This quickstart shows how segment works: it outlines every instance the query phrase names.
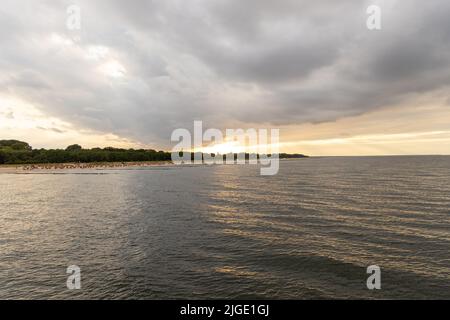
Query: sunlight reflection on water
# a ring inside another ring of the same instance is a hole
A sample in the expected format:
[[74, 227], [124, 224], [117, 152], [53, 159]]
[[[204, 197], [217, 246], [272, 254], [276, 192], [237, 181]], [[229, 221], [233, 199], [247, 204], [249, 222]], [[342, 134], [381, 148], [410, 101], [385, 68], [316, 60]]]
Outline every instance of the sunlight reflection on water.
[[[358, 158], [316, 158], [282, 161], [277, 176], [260, 176], [258, 166], [209, 166], [135, 170], [117, 170], [87, 171], [82, 174], [62, 174], [0, 175], [2, 230], [0, 234], [0, 298], [102, 298], [109, 299], [132, 298], [420, 298], [450, 298], [450, 157], [362, 157]], [[366, 267], [377, 263], [382, 269], [382, 290], [376, 292], [365, 289]], [[82, 291], [68, 291], [66, 287], [66, 267], [73, 264], [80, 265], [82, 272]]]

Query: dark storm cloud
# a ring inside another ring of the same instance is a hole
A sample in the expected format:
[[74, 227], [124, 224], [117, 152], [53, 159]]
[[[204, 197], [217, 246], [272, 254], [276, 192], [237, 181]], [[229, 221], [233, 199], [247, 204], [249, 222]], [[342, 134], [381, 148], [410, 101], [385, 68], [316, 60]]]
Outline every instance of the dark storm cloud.
[[65, 26], [66, 8], [74, 2], [26, 1], [7, 1], [0, 10], [0, 78], [1, 90], [32, 103], [49, 115], [58, 117], [79, 127], [108, 132], [162, 146], [168, 146], [171, 130], [180, 127], [191, 127], [194, 119], [204, 120], [207, 126], [219, 127], [249, 123], [278, 125], [298, 123], [331, 121], [399, 103], [412, 94], [425, 94], [448, 86], [450, 81], [450, 23], [447, 14], [450, 10], [450, 2], [445, 0], [422, 1], [414, 0], [382, 2], [382, 31], [368, 31], [365, 25], [367, 2], [356, 1], [271, 1], [267, 0], [175, 1], [136, 1], [131, 4], [118, 0], [76, 1], [82, 12], [82, 30], [70, 31]]

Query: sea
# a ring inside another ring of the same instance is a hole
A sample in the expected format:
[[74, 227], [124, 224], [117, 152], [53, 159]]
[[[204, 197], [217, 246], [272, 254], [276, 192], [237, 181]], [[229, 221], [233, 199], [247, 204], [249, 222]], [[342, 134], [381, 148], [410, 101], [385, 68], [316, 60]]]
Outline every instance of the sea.
[[[393, 156], [389, 157], [317, 157], [281, 160], [278, 175], [261, 177], [259, 165], [232, 165], [164, 166], [103, 169], [37, 170], [20, 173], [0, 173], [0, 299], [450, 299], [450, 156]], [[373, 279], [373, 266], [378, 267], [379, 289], [368, 286]], [[73, 270], [78, 270], [79, 289], [73, 288]]]

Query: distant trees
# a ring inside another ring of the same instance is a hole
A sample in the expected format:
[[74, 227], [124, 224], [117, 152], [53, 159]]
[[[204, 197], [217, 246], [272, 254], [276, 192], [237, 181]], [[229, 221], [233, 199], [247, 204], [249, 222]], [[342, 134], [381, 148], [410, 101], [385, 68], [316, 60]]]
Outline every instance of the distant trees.
[[83, 149], [80, 145], [76, 144], [69, 146], [65, 149], [32, 149], [28, 143], [15, 140], [0, 140], [0, 164], [21, 164], [44, 163], [88, 162], [121, 162], [144, 161], [167, 161], [171, 160], [171, 154], [167, 152], [141, 149], [140, 150], [115, 148], [111, 147], [103, 148]]
[[75, 144], [68, 146], [66, 149], [66, 151], [75, 151], [82, 150], [82, 147], [81, 146], [77, 144]]
[[[171, 153], [162, 151], [157, 151], [150, 149], [125, 149], [109, 147], [103, 148], [84, 149], [78, 144], [71, 145], [64, 149], [32, 149], [28, 143], [16, 140], [0, 140], [0, 164], [20, 164], [53, 163], [81, 162], [85, 163], [90, 162], [123, 162], [146, 161], [171, 161]], [[290, 154], [280, 153], [279, 158], [301, 158], [306, 156], [299, 154]], [[249, 159], [249, 154], [245, 154], [245, 159]], [[194, 153], [191, 153], [191, 159], [194, 159]], [[234, 154], [234, 158], [237, 159], [237, 154]]]
[[28, 143], [16, 140], [0, 140], [0, 164], [21, 162], [24, 161], [28, 161], [31, 153], [32, 148]]
[[298, 153], [293, 154], [281, 153], [279, 154], [279, 158], [284, 159], [301, 158], [303, 158], [308, 157], [306, 155], [302, 154], [296, 154]]
[[32, 149], [30, 145], [28, 143], [16, 140], [0, 140], [0, 148], [8, 148], [8, 147], [14, 150], [30, 150]]

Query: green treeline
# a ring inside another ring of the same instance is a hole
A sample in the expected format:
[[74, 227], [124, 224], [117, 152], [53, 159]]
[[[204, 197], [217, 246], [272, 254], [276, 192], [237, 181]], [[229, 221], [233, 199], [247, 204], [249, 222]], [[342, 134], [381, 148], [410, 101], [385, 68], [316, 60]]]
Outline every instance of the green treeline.
[[[126, 162], [149, 161], [171, 161], [171, 153], [162, 151], [157, 151], [150, 149], [125, 149], [109, 147], [105, 148], [101, 148], [83, 149], [79, 144], [71, 145], [64, 149], [33, 149], [28, 143], [16, 140], [0, 140], [0, 164], [29, 164], [52, 163], [82, 163], [105, 162]], [[292, 154], [280, 153], [279, 158], [302, 158], [307, 156], [300, 154]], [[245, 154], [245, 158], [249, 160], [249, 154]], [[194, 154], [191, 152], [191, 159], [194, 159]], [[237, 159], [237, 153], [233, 157]]]
[[0, 164], [26, 164], [49, 163], [67, 163], [71, 162], [75, 163], [80, 162], [84, 163], [93, 162], [122, 162], [145, 161], [169, 161], [171, 158], [171, 154], [167, 152], [151, 150], [137, 149], [124, 149], [108, 147], [102, 148], [84, 149], [78, 145], [72, 145], [64, 149], [32, 149], [28, 143], [15, 140], [0, 140]]

